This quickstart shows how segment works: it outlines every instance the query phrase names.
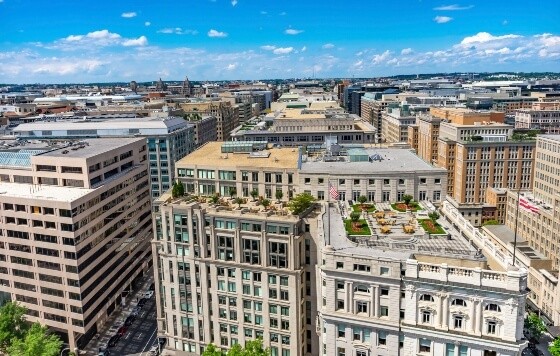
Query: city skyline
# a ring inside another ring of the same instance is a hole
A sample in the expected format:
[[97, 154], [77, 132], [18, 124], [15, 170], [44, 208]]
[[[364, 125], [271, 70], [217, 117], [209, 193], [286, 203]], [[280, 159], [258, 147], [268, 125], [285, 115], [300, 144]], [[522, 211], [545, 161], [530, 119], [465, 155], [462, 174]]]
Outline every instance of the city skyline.
[[[311, 2], [260, 3], [242, 0], [208, 0], [193, 2], [136, 3], [128, 1], [113, 4], [106, 1], [81, 2], [70, 8], [63, 2], [46, 3], [35, 1], [0, 0], [0, 12], [6, 15], [0, 29], [3, 34], [0, 55], [0, 76], [4, 82], [21, 83], [61, 83], [153, 80], [160, 77], [165, 80], [177, 80], [187, 75], [194, 80], [262, 79], [302, 77], [366, 77], [437, 72], [504, 71], [555, 71], [560, 63], [560, 30], [554, 16], [560, 12], [560, 2], [542, 1], [527, 8], [526, 2], [484, 3], [480, 1], [460, 2], [391, 2], [383, 3], [360, 1], [351, 5], [332, 1], [321, 2], [321, 6]], [[16, 13], [31, 12], [33, 21], [24, 22]]]

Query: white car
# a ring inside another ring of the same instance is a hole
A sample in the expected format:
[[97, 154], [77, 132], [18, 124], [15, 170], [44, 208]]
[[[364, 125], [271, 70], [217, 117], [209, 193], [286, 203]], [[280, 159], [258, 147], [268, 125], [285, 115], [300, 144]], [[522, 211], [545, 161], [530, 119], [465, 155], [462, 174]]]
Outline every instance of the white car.
[[150, 355], [156, 356], [154, 355], [159, 355], [159, 350], [158, 345], [153, 345], [150, 349], [150, 351], [149, 349]]
[[144, 298], [150, 298], [154, 295], [154, 291], [148, 291], [144, 294]]

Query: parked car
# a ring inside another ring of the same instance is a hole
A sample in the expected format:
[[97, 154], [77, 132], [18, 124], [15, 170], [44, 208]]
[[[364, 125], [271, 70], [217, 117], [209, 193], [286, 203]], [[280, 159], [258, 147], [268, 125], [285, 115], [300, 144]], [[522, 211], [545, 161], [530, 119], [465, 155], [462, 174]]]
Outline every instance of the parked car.
[[125, 335], [127, 331], [127, 326], [122, 326], [118, 329], [117, 334], [117, 336], [118, 334], [120, 338], [121, 337]]
[[135, 316], [132, 315], [128, 316], [125, 320], [124, 325], [127, 326], [127, 327], [132, 325], [135, 319]]
[[137, 306], [138, 307], [133, 308], [133, 310], [132, 310], [130, 315], [135, 317], [138, 316], [139, 312], [140, 312], [141, 308]]
[[150, 356], [154, 356], [159, 355], [159, 347], [158, 345], [154, 345], [150, 348], [149, 352]]
[[141, 308], [144, 306], [147, 301], [147, 299], [145, 298], [141, 298], [138, 303], [137, 306]]
[[115, 347], [119, 340], [120, 340], [120, 336], [117, 334], [115, 335], [113, 335], [109, 340], [107, 346], [110, 347]]
[[144, 294], [144, 298], [148, 298], [148, 299], [152, 297], [154, 295], [154, 291], [148, 291]]
[[151, 283], [149, 287], [150, 292], [151, 291], [155, 291], [155, 283]]
[[109, 356], [110, 354], [108, 350], [104, 348], [99, 348], [98, 355], [99, 356]]

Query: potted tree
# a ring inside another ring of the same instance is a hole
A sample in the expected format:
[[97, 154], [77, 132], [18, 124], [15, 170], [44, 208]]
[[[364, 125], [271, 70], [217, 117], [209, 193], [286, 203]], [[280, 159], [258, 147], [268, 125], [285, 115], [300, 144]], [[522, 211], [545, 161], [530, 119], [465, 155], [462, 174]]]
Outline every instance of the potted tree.
[[276, 190], [275, 196], [278, 202], [280, 202], [283, 197], [283, 192], [280, 190]]
[[253, 199], [253, 201], [257, 201], [256, 200], [259, 194], [257, 189], [253, 189], [250, 193], [250, 194]]
[[360, 196], [359, 196], [357, 200], [361, 204], [361, 208], [362, 210], [366, 210], [366, 208], [364, 204], [366, 203], [367, 199], [367, 197], [363, 195], [362, 195]]

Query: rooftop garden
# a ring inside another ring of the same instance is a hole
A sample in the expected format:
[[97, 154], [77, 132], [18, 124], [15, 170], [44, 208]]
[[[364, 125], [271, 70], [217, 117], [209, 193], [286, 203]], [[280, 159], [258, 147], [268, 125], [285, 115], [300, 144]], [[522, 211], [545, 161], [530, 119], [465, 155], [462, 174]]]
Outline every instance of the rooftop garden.
[[421, 209], [420, 205], [416, 202], [413, 201], [413, 197], [410, 195], [405, 195], [402, 197], [402, 201], [391, 204], [391, 207], [395, 210], [401, 212], [405, 212], [408, 210], [415, 212], [416, 211], [421, 210]]
[[361, 212], [365, 210], [365, 211], [370, 212], [374, 212], [376, 209], [375, 205], [370, 203], [366, 203], [367, 199], [367, 197], [365, 196], [361, 196], [357, 199], [359, 203], [352, 206], [352, 210], [355, 212]]
[[437, 222], [438, 217], [439, 219], [439, 215], [437, 212], [433, 212], [429, 214], [430, 219], [426, 219], [418, 220], [423, 229], [427, 232], [432, 235], [441, 235], [446, 234], [446, 232]]
[[371, 235], [371, 231], [366, 221], [367, 220], [361, 219], [356, 220], [348, 219], [344, 221], [346, 232], [350, 235]]

